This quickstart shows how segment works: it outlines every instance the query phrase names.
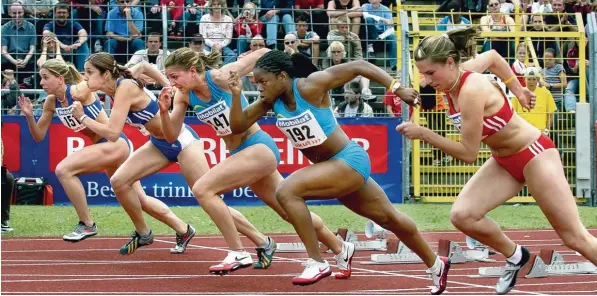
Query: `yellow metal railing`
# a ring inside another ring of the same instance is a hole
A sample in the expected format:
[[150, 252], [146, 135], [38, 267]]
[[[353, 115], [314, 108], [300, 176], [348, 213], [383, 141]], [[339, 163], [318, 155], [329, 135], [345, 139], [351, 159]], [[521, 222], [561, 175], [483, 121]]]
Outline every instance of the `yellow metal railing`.
[[[425, 202], [453, 202], [466, 182], [491, 155], [490, 149], [482, 143], [477, 163], [467, 164], [451, 158], [422, 141], [416, 140], [412, 142], [412, 156], [411, 167], [414, 196]], [[575, 14], [577, 23], [575, 31], [566, 31], [562, 30], [546, 32], [536, 32], [517, 30], [513, 32], [498, 32], [490, 31], [481, 33], [481, 38], [501, 38], [505, 40], [515, 40], [517, 45], [519, 40], [524, 40], [529, 50], [527, 61], [529, 66], [540, 66], [543, 57], [538, 57], [533, 45], [533, 39], [553, 40], [559, 44], [560, 55], [556, 58], [561, 62], [566, 55], [561, 45], [566, 41], [578, 41], [579, 65], [577, 77], [581, 78], [579, 84], [577, 96], [580, 103], [586, 102], [586, 86], [584, 82], [586, 75], [586, 67], [583, 61], [586, 59], [584, 26], [581, 15]], [[575, 113], [564, 111], [564, 99], [565, 93], [563, 89], [559, 93], [561, 100], [557, 101], [558, 111], [548, 114], [540, 114], [553, 117], [552, 124], [548, 127], [550, 136], [559, 149], [566, 175], [571, 187], [574, 192], [576, 162], [575, 161]], [[413, 121], [426, 126], [448, 138], [459, 141], [460, 135], [447, 118], [443, 110], [421, 111], [415, 109], [413, 116]], [[420, 22], [418, 11], [412, 11], [409, 19], [412, 26], [410, 32], [413, 50], [422, 39], [428, 36], [437, 36], [446, 32], [436, 30], [436, 25], [430, 26]], [[411, 61], [403, 61], [402, 65], [409, 68], [414, 87], [419, 90], [420, 74]], [[518, 196], [512, 198], [509, 202], [535, 202], [525, 187]], [[520, 24], [524, 14], [516, 13], [512, 17], [516, 20], [516, 24]], [[509, 50], [505, 58], [514, 59], [516, 53]], [[434, 11], [425, 11], [425, 14], [432, 14], [431, 18], [437, 19]], [[472, 22], [471, 26], [480, 26]]]

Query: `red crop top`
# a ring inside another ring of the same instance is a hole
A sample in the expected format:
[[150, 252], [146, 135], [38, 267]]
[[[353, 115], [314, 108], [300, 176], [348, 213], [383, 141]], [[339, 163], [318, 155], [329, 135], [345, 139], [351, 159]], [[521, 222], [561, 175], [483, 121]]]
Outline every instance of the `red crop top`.
[[[483, 129], [482, 134], [483, 138], [490, 136], [498, 132], [504, 128], [512, 117], [513, 113], [512, 107], [509, 100], [503, 92], [502, 92], [505, 102], [499, 111], [493, 115], [483, 118]], [[461, 114], [455, 110], [454, 105], [450, 96], [447, 92], [446, 94], [449, 106], [448, 116], [452, 122], [455, 127], [460, 131], [461, 129]], [[458, 88], [460, 89], [466, 80], [472, 72], [466, 71], [462, 76]]]

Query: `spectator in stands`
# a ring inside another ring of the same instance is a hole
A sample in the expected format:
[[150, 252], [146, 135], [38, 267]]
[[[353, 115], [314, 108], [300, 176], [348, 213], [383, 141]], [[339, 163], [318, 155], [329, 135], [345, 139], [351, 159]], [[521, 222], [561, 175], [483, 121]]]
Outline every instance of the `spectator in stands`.
[[[332, 66], [337, 65], [348, 62], [347, 53], [344, 46], [341, 42], [337, 41], [333, 41], [330, 45], [327, 50], [327, 58], [324, 59], [322, 63], [324, 69]], [[352, 80], [360, 84], [362, 91], [362, 98], [366, 101], [375, 99], [369, 87], [371, 81], [365, 77], [359, 76]], [[343, 96], [345, 92], [342, 86], [336, 88], [331, 90], [333, 97], [337, 99], [339, 96]]]
[[[154, 67], [162, 73], [164, 72], [164, 59], [165, 59], [163, 50], [161, 48], [161, 43], [160, 39], [162, 34], [155, 32], [153, 32], [148, 35], [147, 40], [147, 49], [140, 50], [134, 53], [130, 60], [126, 63], [126, 67], [130, 68], [138, 64], [144, 63], [148, 63]], [[142, 80], [145, 84], [145, 86], [152, 90], [156, 90], [161, 88], [155, 80], [144, 75], [138, 79]], [[166, 51], [166, 55], [170, 54]]]
[[[266, 47], [265, 41], [262, 35], [257, 35], [251, 39], [250, 50], [243, 53], [243, 54], [239, 55], [238, 60], [242, 59], [249, 54], [253, 52]], [[257, 91], [257, 85], [254, 80], [252, 72], [247, 75], [242, 77], [241, 78], [242, 82], [244, 91]]]
[[461, 11], [461, 4], [457, 1], [451, 1], [446, 7], [447, 11], [445, 12], [450, 14], [442, 18], [438, 24], [437, 29], [439, 31], [450, 31], [454, 29], [470, 27], [472, 23], [467, 18], [462, 16]]
[[60, 2], [57, 0], [23, 0], [19, 2], [21, 2], [24, 6], [25, 14], [33, 18], [38, 19], [46, 19], [52, 17], [53, 7]]
[[274, 49], [277, 43], [278, 25], [281, 19], [283, 25], [284, 33], [287, 34], [296, 31], [292, 9], [294, 4], [294, 0], [261, 0], [261, 4], [259, 14], [259, 19], [266, 24], [266, 44], [269, 48]]
[[144, 27], [143, 24], [143, 16], [141, 11], [137, 9], [133, 9], [129, 4], [129, 0], [118, 0], [118, 7], [115, 7], [108, 12], [105, 29], [107, 40], [105, 44], [105, 48], [106, 52], [116, 56], [118, 61], [118, 56], [115, 55], [116, 52], [123, 52], [123, 46], [126, 50], [126, 53], [135, 52], [141, 50], [145, 47], [142, 37]]
[[[293, 53], [299, 52], [298, 45], [298, 41], [296, 35], [291, 33], [289, 33], [285, 35], [284, 40], [284, 52], [290, 55], [295, 54]], [[304, 55], [306, 55], [310, 57], [309, 53]]]
[[334, 113], [336, 117], [373, 117], [373, 111], [371, 107], [362, 99], [361, 94], [361, 88], [359, 82], [353, 81], [348, 83], [344, 90], [345, 101], [341, 103], [335, 108]]
[[[587, 83], [587, 89], [589, 89], [586, 77], [579, 77], [579, 70], [580, 63], [579, 58], [579, 49], [578, 40], [573, 40], [568, 42], [564, 48], [566, 52], [566, 58], [564, 61], [564, 67], [567, 78], [567, 84], [564, 93], [564, 106], [567, 111], [573, 113], [575, 112], [576, 103], [579, 102], [579, 83]], [[585, 59], [585, 64], [589, 67], [589, 61]]]
[[294, 18], [296, 23], [298, 16], [308, 24], [310, 24], [313, 31], [320, 36], [327, 36], [329, 29], [329, 18], [326, 12], [327, 12], [324, 6], [324, 0], [294, 0], [295, 15]]
[[68, 4], [60, 3], [55, 7], [54, 14], [54, 20], [46, 24], [43, 29], [43, 34], [45, 38], [50, 33], [54, 33], [63, 54], [66, 58], [76, 66], [79, 71], [83, 72], [85, 62], [90, 53], [89, 46], [87, 42], [88, 38], [88, 34], [80, 23], [70, 20], [69, 15], [71, 9]]
[[297, 46], [299, 51], [307, 55], [311, 56], [314, 65], [318, 65], [319, 49], [320, 36], [314, 31], [308, 31], [309, 27], [308, 16], [304, 14], [300, 14], [296, 19], [296, 31], [289, 33], [297, 36]]
[[394, 25], [392, 15], [390, 10], [388, 7], [381, 4], [381, 0], [369, 0], [369, 3], [367, 3], [362, 6], [363, 10], [363, 14], [366, 24], [367, 39], [366, 41], [368, 58], [371, 58], [374, 51], [374, 47], [373, 42], [380, 40], [385, 40], [384, 45], [384, 49], [387, 45], [389, 47], [390, 65], [392, 71], [397, 71], [397, 41], [393, 26]]
[[64, 60], [61, 54], [61, 49], [57, 42], [56, 37], [53, 33], [49, 33], [43, 37], [42, 42], [42, 51], [37, 61], [37, 66], [41, 68], [42, 65], [49, 59], [55, 59]]
[[162, 6], [166, 6], [167, 23], [168, 23], [167, 31], [169, 36], [178, 38], [182, 37], [185, 26], [183, 23], [183, 14], [185, 11], [185, 0], [151, 0], [146, 4], [151, 7], [148, 12], [146, 9], [147, 27], [150, 32], [161, 32], [162, 26]]
[[17, 83], [22, 83], [26, 77], [30, 77], [33, 75], [34, 65], [32, 59], [35, 52], [35, 48], [37, 41], [35, 26], [29, 22], [23, 19], [24, 15], [24, 10], [22, 4], [18, 2], [14, 2], [9, 8], [9, 13], [12, 19], [1, 27], [1, 42], [2, 60], [1, 62], [3, 70], [10, 69], [14, 70], [16, 74]]
[[186, 0], [187, 5], [184, 12], [183, 17], [183, 24], [185, 36], [193, 36], [199, 32], [199, 21], [203, 15], [205, 11], [205, 7], [207, 3], [206, 0]]
[[203, 36], [198, 33], [194, 35], [189, 47], [195, 52], [202, 52], [206, 55], [210, 53], [210, 50], [209, 50], [205, 48], [205, 44]]
[[515, 12], [515, 7], [511, 0], [500, 0], [500, 11], [505, 14], [508, 15], [509, 15]]
[[[499, 0], [489, 0], [487, 7], [488, 9], [489, 15], [483, 16], [480, 21], [481, 27], [482, 30], [487, 32], [491, 31], [498, 32], [512, 32], [516, 31], [516, 25], [513, 18], [500, 11], [501, 4]], [[514, 61], [510, 57], [514, 56], [514, 43], [507, 38], [499, 38], [493, 37], [484, 41], [483, 50], [484, 52], [494, 48], [501, 56], [506, 58], [510, 63]]]
[[3, 157], [4, 155], [4, 150], [3, 143], [0, 139], [2, 165], [1, 166], [1, 229], [1, 233], [7, 233], [13, 231], [14, 229], [10, 227], [9, 223], [10, 213], [10, 202], [14, 186], [15, 181], [14, 177], [8, 170], [4, 165]]
[[526, 82], [526, 87], [534, 93], [536, 97], [535, 107], [529, 110], [522, 107], [517, 98], [512, 99], [512, 105], [517, 114], [537, 128], [549, 137], [549, 131], [554, 121], [554, 113], [556, 110], [556, 106], [552, 94], [544, 87], [538, 85], [541, 73], [541, 70], [535, 67], [528, 67], [524, 75]]
[[576, 20], [573, 14], [566, 13], [565, 9], [564, 0], [552, 0], [551, 4], [553, 9], [553, 13], [558, 13], [558, 15], [551, 15], [545, 16], [544, 20], [548, 31], [577, 31], [576, 24]]
[[15, 114], [17, 103], [18, 97], [21, 93], [20, 88], [16, 80], [14, 71], [10, 69], [3, 69], [2, 77], [3, 77], [2, 85], [2, 89], [7, 89], [10, 91], [6, 92], [6, 91], [2, 93], [1, 102], [1, 114]]
[[238, 37], [237, 42], [237, 51], [239, 55], [244, 53], [248, 48], [253, 36], [261, 35], [262, 29], [262, 25], [261, 21], [257, 18], [257, 14], [256, 5], [251, 2], [246, 2], [241, 13], [235, 21], [235, 28]]
[[359, 37], [356, 33], [350, 31], [349, 28], [350, 22], [348, 16], [344, 15], [336, 18], [332, 22], [336, 25], [336, 29], [330, 31], [327, 36], [327, 39], [329, 43], [336, 41], [342, 42], [346, 51], [346, 57], [351, 60], [363, 59], [363, 51], [361, 45], [361, 41]]
[[543, 70], [543, 76], [545, 80], [546, 84], [546, 88], [550, 91], [553, 97], [557, 107], [558, 111], [562, 112], [564, 111], [563, 100], [563, 90], [566, 89], [567, 83], [566, 75], [564, 67], [560, 64], [556, 62], [555, 55], [555, 50], [551, 48], [546, 48], [544, 55], [544, 60], [545, 66]]
[[265, 41], [262, 35], [256, 35], [251, 39], [249, 47], [249, 50], [244, 52], [243, 54], [239, 55], [238, 60], [255, 51], [266, 47], [265, 42]]
[[[555, 40], [546, 38], [532, 38], [532, 41], [536, 55], [539, 60], [540, 66], [544, 66], [543, 56], [546, 48], [551, 48], [555, 49], [557, 54], [559, 48], [558, 44]], [[546, 28], [544, 23], [543, 16], [539, 14], [534, 14], [532, 17], [533, 26], [526, 31], [533, 32], [545, 32]]]
[[528, 52], [526, 42], [520, 42], [517, 47], [516, 52], [516, 60], [512, 63], [511, 68], [522, 86], [526, 86], [525, 78], [527, 53]]
[[[72, 18], [71, 20], [79, 22], [85, 30], [88, 34], [89, 32], [90, 48], [93, 52], [98, 52], [103, 51], [105, 22], [107, 12], [107, 8], [104, 3], [104, 0], [60, 0], [60, 3], [70, 4], [71, 9], [70, 11]], [[93, 44], [93, 48], [91, 48], [91, 44]]]
[[401, 117], [402, 115], [402, 100], [391, 91], [391, 89], [388, 89], [385, 94], [383, 103], [385, 107], [385, 115], [389, 117]]
[[342, 17], [343, 22], [341, 23], [351, 27], [351, 32], [358, 36], [360, 32], [360, 28], [362, 13], [361, 8], [360, 1], [356, 0], [329, 0], [327, 6], [327, 14], [330, 19], [338, 19]]
[[[164, 69], [164, 58], [163, 51], [161, 48], [161, 38], [162, 34], [155, 32], [151, 32], [147, 37], [147, 48], [135, 52], [131, 58], [126, 64], [125, 66], [129, 68], [133, 66], [143, 62], [151, 64], [155, 66], [159, 71], [163, 73]], [[166, 55], [170, 54], [166, 51]]]
[[223, 0], [210, 0], [208, 3], [208, 7], [209, 13], [202, 16], [199, 27], [200, 29], [200, 34], [203, 36], [207, 49], [210, 50], [214, 47], [221, 51], [224, 61], [224, 65], [235, 61], [237, 56], [229, 46], [232, 40], [234, 19], [232, 17], [226, 6], [226, 2]]

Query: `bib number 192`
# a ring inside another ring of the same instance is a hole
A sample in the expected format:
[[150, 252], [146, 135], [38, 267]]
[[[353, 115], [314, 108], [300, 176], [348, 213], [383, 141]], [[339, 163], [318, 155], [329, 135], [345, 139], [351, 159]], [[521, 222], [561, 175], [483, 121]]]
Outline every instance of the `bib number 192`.
[[290, 128], [285, 129], [285, 131], [292, 140], [292, 142], [296, 143], [298, 141], [304, 141], [308, 139], [313, 139], [316, 137], [315, 136], [311, 134], [311, 131], [309, 127], [305, 125], [305, 126]]

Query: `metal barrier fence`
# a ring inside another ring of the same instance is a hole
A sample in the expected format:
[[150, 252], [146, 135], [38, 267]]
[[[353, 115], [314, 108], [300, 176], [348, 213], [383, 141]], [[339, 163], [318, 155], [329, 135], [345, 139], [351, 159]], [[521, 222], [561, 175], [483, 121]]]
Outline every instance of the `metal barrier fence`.
[[590, 63], [588, 76], [589, 86], [588, 90], [589, 96], [589, 104], [593, 106], [591, 114], [591, 135], [590, 139], [591, 147], [591, 168], [590, 172], [591, 176], [591, 182], [593, 190], [591, 192], [591, 206], [597, 206], [597, 195], [596, 193], [597, 185], [597, 110], [595, 107], [597, 103], [597, 14], [594, 12], [589, 14], [587, 20], [587, 33], [589, 44], [589, 50], [588, 54]]
[[[53, 10], [36, 4], [24, 5], [26, 15], [12, 16], [12, 4], [4, 6], [6, 14], [2, 24], [18, 18], [36, 29], [33, 37], [21, 30], [14, 33], [22, 38], [34, 37], [30, 44], [35, 47], [28, 60], [27, 67], [17, 69], [17, 80], [28, 89], [40, 89], [38, 71], [43, 61], [57, 56], [72, 62], [82, 72], [85, 58], [95, 51], [108, 51], [108, 42], [120, 39], [104, 32], [110, 20], [107, 16], [111, 10], [118, 9], [119, 1], [108, 1], [110, 4], [92, 5], [88, 7], [70, 6], [60, 13], [56, 13], [58, 5]], [[201, 40], [200, 47], [207, 50], [208, 36], [197, 37], [202, 25], [210, 25], [215, 22], [207, 20], [200, 22], [201, 17], [207, 15], [209, 8], [205, 6], [181, 7], [171, 7], [146, 5], [152, 1], [132, 1], [128, 3], [139, 3], [130, 8], [133, 20], [138, 11], [141, 15], [141, 21], [135, 26], [142, 27], [141, 34], [133, 36], [128, 42], [128, 46], [122, 46], [110, 51], [117, 59], [120, 64], [127, 64], [136, 49], [133, 43], [137, 41], [145, 42], [143, 49], [148, 48], [151, 32], [159, 33], [163, 59], [168, 52], [183, 46], [191, 46], [194, 40]], [[267, 9], [254, 8], [258, 18], [243, 23], [251, 26], [260, 23], [264, 43], [268, 46], [286, 50], [285, 34], [299, 30], [295, 23], [299, 16], [303, 16], [302, 20], [307, 19], [307, 32], [313, 31], [319, 35], [320, 46], [311, 45], [308, 50], [314, 55], [314, 61], [323, 68], [332, 63], [332, 52], [326, 49], [339, 36], [330, 33], [341, 25], [333, 14], [325, 9], [303, 9], [289, 8], [270, 19], [277, 19], [272, 23], [263, 19]], [[346, 57], [343, 61], [362, 57], [392, 73], [392, 52], [389, 39], [382, 42], [370, 38], [371, 25], [363, 19], [360, 24], [348, 20], [349, 31], [357, 33], [359, 54], [352, 54], [353, 49], [346, 45], [345, 49]], [[235, 22], [235, 29], [227, 37], [216, 37], [211, 39], [224, 42], [227, 46], [221, 50], [224, 57], [236, 57], [249, 48], [247, 34], [237, 37], [236, 16], [243, 16], [246, 11], [239, 7], [230, 7], [227, 11], [232, 11], [233, 17], [225, 20]], [[80, 36], [76, 30], [67, 34], [62, 32], [51, 43], [41, 36], [44, 26], [60, 19], [79, 22], [87, 32]], [[368, 102], [374, 110], [377, 116], [388, 115], [382, 103], [386, 87], [373, 83], [366, 85], [363, 81], [362, 88], [369, 88], [372, 94]], [[15, 61], [30, 55], [23, 53], [10, 52], [10, 45], [8, 54], [12, 54]], [[179, 19], [172, 21], [171, 14], [176, 9], [184, 10]], [[330, 94], [337, 101], [344, 101], [342, 90]], [[77, 39], [81, 46], [75, 49], [68, 46], [69, 42], [77, 43]], [[35, 7], [48, 10], [43, 13], [34, 12]], [[41, 108], [41, 104], [34, 99], [34, 108]], [[94, 12], [99, 9], [102, 13], [103, 19]], [[346, 10], [338, 9], [334, 13], [346, 13]], [[342, 44], [348, 44], [351, 40], [343, 39]], [[400, 20], [392, 16], [394, 23]], [[5, 54], [2, 61], [7, 63]], [[190, 14], [191, 8], [196, 14]], [[129, 27], [130, 35], [134, 35]], [[388, 34], [393, 37], [398, 34]], [[252, 33], [253, 38], [258, 34]]]
[[[558, 146], [565, 170], [565, 174], [570, 184], [573, 193], [581, 203], [588, 201], [591, 194], [590, 171], [591, 155], [585, 151], [590, 151], [586, 140], [589, 136], [589, 109], [586, 103], [586, 83], [577, 83], [578, 91], [564, 93], [565, 88], [551, 92], [556, 102], [555, 110], [548, 110], [531, 115], [518, 111], [520, 115], [528, 120], [550, 136]], [[414, 197], [424, 202], [452, 202], [468, 180], [490, 156], [490, 151], [486, 145], [482, 144], [477, 162], [473, 164], [468, 165], [449, 156], [421, 141], [415, 139], [412, 143], [412, 180]], [[558, 45], [568, 41], [585, 44], [585, 32], [581, 15], [576, 13], [577, 32], [569, 32], [562, 30], [551, 32], [518, 31], [502, 32], [483, 30], [481, 37], [493, 43], [498, 37], [502, 40], [524, 40], [524, 45], [528, 46], [531, 56], [525, 62], [539, 66], [545, 63], [544, 68], [553, 67], [550, 60], [540, 61], [532, 45], [538, 38], [542, 42], [552, 42]], [[437, 93], [432, 89], [419, 87], [420, 75], [410, 60], [402, 60], [402, 68], [412, 69], [412, 78], [414, 87], [419, 88], [424, 100], [437, 102], [431, 110], [414, 110], [413, 120], [453, 140], [460, 140], [460, 135], [447, 119], [444, 110], [447, 106], [443, 95]], [[411, 23], [407, 31], [412, 38], [411, 52], [424, 37], [441, 35], [444, 31], [438, 31], [435, 22], [431, 24], [420, 24], [417, 11], [413, 11], [409, 19]], [[525, 187], [517, 196], [512, 198], [509, 202], [535, 202]], [[586, 77], [586, 64], [579, 63], [577, 76], [570, 76], [570, 80]], [[587, 56], [584, 46], [578, 46], [578, 60], [584, 61]], [[501, 53], [505, 58], [515, 61], [514, 51], [506, 50]], [[564, 107], [565, 95], [575, 100]], [[437, 19], [434, 12], [427, 12], [433, 19]], [[513, 105], [517, 105], [516, 98], [512, 98]], [[516, 19], [526, 16], [517, 14]], [[559, 55], [559, 60], [567, 61]], [[543, 79], [558, 78], [548, 76]], [[481, 26], [474, 23], [470, 26]]]

